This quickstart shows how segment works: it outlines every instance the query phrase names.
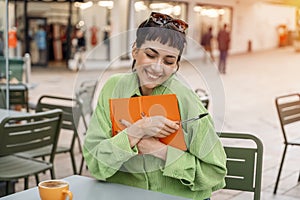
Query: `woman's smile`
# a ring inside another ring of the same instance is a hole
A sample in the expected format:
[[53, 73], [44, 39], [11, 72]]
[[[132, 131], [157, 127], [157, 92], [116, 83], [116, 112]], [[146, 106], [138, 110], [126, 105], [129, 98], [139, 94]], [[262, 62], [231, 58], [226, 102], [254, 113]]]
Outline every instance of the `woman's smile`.
[[[152, 67], [152, 65], [150, 65], [147, 69], [145, 66], [144, 71], [146, 75], [147, 75], [149, 80], [153, 80], [154, 81], [162, 77], [163, 75], [163, 74], [162, 70], [159, 70], [162, 72], [155, 72]], [[161, 68], [161, 66], [159, 67]]]
[[166, 44], [162, 44], [158, 41], [146, 41], [139, 49], [135, 48], [133, 50], [133, 56], [136, 61], [136, 71], [138, 75], [139, 80], [143, 95], [150, 95], [152, 91], [156, 86], [161, 85], [165, 81], [176, 71], [177, 67], [177, 61], [179, 53], [179, 50], [173, 47], [171, 47]]

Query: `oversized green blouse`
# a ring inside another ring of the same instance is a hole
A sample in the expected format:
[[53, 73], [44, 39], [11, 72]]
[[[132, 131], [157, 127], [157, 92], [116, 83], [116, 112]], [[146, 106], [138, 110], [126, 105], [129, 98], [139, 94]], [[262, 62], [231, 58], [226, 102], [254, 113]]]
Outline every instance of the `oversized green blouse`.
[[[90, 122], [84, 144], [83, 153], [90, 172], [97, 179], [146, 189], [184, 197], [191, 199], [202, 200], [211, 197], [212, 192], [225, 186], [226, 164], [226, 155], [222, 145], [214, 129], [211, 115], [196, 121], [183, 124], [184, 136], [188, 150], [184, 151], [168, 146], [166, 162], [151, 155], [143, 155], [139, 154], [137, 147], [131, 148], [127, 135], [126, 129], [120, 132], [116, 136], [112, 137], [109, 103], [109, 99], [114, 98], [128, 98], [134, 96], [141, 96], [138, 79], [136, 73], [114, 74], [104, 85], [99, 96], [96, 108]], [[152, 95], [165, 94], [176, 94], [178, 101], [181, 118], [183, 120], [198, 116], [199, 114], [207, 112], [196, 94], [173, 74], [165, 83], [159, 86], [154, 89]]]

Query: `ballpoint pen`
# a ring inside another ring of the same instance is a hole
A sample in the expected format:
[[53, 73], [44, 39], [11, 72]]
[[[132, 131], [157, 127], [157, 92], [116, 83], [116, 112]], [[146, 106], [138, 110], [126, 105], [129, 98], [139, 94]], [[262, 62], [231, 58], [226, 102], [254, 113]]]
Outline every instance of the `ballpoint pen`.
[[196, 117], [181, 121], [181, 124], [186, 123], [188, 122], [197, 120], [202, 118], [206, 116], [207, 114], [208, 116], [208, 113], [204, 113], [202, 114], [201, 114]]

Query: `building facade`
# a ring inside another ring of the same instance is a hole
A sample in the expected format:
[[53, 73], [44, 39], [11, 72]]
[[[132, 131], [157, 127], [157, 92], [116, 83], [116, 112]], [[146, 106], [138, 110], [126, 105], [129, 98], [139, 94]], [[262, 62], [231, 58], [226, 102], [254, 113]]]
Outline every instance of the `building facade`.
[[[297, 18], [299, 18], [299, 12], [295, 6], [271, 4], [263, 1], [249, 0], [183, 0], [177, 1], [151, 0], [125, 0], [103, 1], [89, 1], [87, 0], [83, 3], [72, 2], [72, 18], [71, 22], [74, 29], [78, 28], [83, 31], [86, 42], [86, 58], [87, 62], [96, 63], [95, 65], [91, 64], [85, 66], [93, 68], [98, 68], [102, 66], [98, 64], [110, 62], [117, 66], [130, 60], [130, 50], [135, 38], [134, 34], [138, 24], [148, 17], [152, 11], [162, 12], [182, 19], [189, 23], [189, 28], [187, 34], [190, 42], [184, 54], [187, 58], [195, 58], [199, 56], [199, 44], [202, 34], [207, 30], [210, 25], [213, 29], [213, 34], [215, 37], [219, 30], [225, 23], [229, 26], [231, 34], [231, 43], [230, 54], [243, 53], [251, 51], [258, 51], [279, 47], [280, 34], [285, 33], [286, 37], [290, 37], [288, 33], [295, 32], [300, 22]], [[33, 25], [37, 11], [44, 20], [45, 25], [54, 24], [53, 30], [48, 30], [48, 35], [57, 34], [56, 43], [52, 50], [48, 50], [48, 55], [54, 54], [51, 59], [59, 60], [64, 58], [62, 35], [67, 24], [67, 16], [68, 4], [64, 5], [56, 2], [51, 6], [52, 10], [45, 9], [45, 3], [31, 2], [32, 6], [28, 6], [28, 18], [33, 20]], [[18, 22], [22, 12], [14, 8], [10, 8], [10, 23]], [[214, 53], [217, 53], [217, 45], [214, 39], [213, 44]], [[31, 44], [31, 54], [34, 58], [34, 45]], [[3, 29], [3, 20], [0, 20], [0, 29]], [[286, 39], [285, 46], [291, 43]], [[76, 35], [74, 34], [70, 36], [72, 40]], [[0, 4], [4, 5], [4, 1], [0, 1]], [[17, 7], [22, 10], [22, 5]], [[17, 11], [18, 12], [15, 16], [13, 13]], [[22, 49], [22, 54], [26, 52]], [[11, 2], [10, 7], [14, 6]], [[5, 8], [2, 5], [0, 9]], [[58, 28], [54, 27], [59, 24]], [[17, 20], [13, 18], [17, 16]], [[284, 27], [283, 31], [280, 27]]]

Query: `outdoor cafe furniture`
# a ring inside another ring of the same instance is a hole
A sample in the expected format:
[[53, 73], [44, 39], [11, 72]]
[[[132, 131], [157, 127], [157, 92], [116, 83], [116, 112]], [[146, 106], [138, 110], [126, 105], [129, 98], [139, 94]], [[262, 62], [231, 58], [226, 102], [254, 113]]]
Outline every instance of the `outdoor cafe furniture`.
[[[26, 109], [26, 112], [29, 112], [29, 102], [28, 104], [29, 95], [28, 88], [26, 84], [20, 83], [16, 83], [18, 84], [9, 84], [9, 101], [10, 109], [13, 109], [14, 106], [22, 106], [20, 107]], [[0, 108], [4, 108], [3, 103], [4, 100], [5, 102], [6, 96], [6, 84], [0, 84], [0, 100], [2, 103], [0, 103]]]
[[[76, 175], [74, 175], [63, 179], [68, 182], [69, 182], [70, 186], [70, 190], [73, 194], [73, 200], [99, 200], [103, 199], [108, 200], [121, 200], [119, 199], [128, 200], [142, 200], [140, 199], [147, 200], [187, 200], [186, 198], [175, 196], [170, 195], [158, 192], [151, 191], [119, 184], [98, 181], [93, 178]], [[22, 200], [26, 199], [35, 200], [40, 200], [37, 186], [28, 190], [20, 192], [1, 198], [1, 200]]]
[[25, 54], [25, 56], [23, 57], [8, 58], [8, 72], [6, 72], [6, 58], [0, 55], [0, 89], [2, 92], [0, 90], [0, 108], [5, 108], [1, 104], [2, 99], [5, 98], [7, 85], [7, 73], [9, 77], [9, 88], [10, 96], [9, 94], [10, 102], [10, 108], [18, 106], [24, 107], [28, 113], [29, 109], [28, 100], [29, 94], [28, 96], [29, 89], [34, 88], [35, 84], [30, 83], [31, 63], [29, 54]]
[[[10, 58], [8, 59], [9, 63], [9, 69], [8, 73], [10, 78], [10, 80], [15, 79], [19, 82], [23, 82], [24, 68], [24, 59], [22, 58]], [[3, 78], [5, 78], [6, 74], [6, 62], [5, 57], [1, 57], [0, 55], [0, 79]]]
[[[98, 80], [84, 80], [80, 85], [78, 89], [77, 88], [75, 94], [77, 102], [80, 103], [81, 111], [81, 128], [79, 136], [81, 141], [84, 141], [84, 137], [88, 128], [88, 124], [93, 112], [93, 102], [95, 95], [96, 89], [98, 84]], [[84, 157], [82, 156], [79, 170], [78, 174], [81, 175], [83, 169], [84, 163]]]
[[[79, 152], [82, 153], [81, 146], [81, 142], [78, 136], [78, 126], [81, 115], [81, 108], [79, 102], [76, 101], [76, 99], [58, 96], [48, 95], [42, 95], [39, 99], [35, 109], [36, 113], [54, 109], [61, 109], [63, 112], [62, 122], [61, 129], [60, 138], [64, 140], [64, 142], [59, 142], [56, 150], [56, 154], [65, 153], [69, 153], [74, 174], [77, 174], [76, 160], [75, 157], [76, 146], [76, 142], [78, 142]], [[52, 146], [46, 146], [46, 145], [42, 148], [30, 151], [23, 152], [21, 155], [25, 157], [29, 157], [33, 158], [44, 157], [49, 155], [49, 149]], [[67, 137], [71, 139], [67, 142], [65, 142]]]
[[[57, 147], [56, 154], [64, 153], [69, 153], [74, 175], [75, 174], [81, 174], [83, 169], [84, 159], [82, 155], [79, 169], [78, 170], [75, 157], [76, 149], [82, 154], [82, 148], [83, 138], [87, 129], [88, 120], [93, 112], [92, 103], [93, 99], [98, 82], [97, 80], [86, 80], [81, 83], [79, 87], [76, 91], [76, 98], [72, 98], [60, 96], [48, 95], [42, 95], [39, 99], [36, 105], [30, 107], [35, 109], [36, 112], [40, 112], [57, 108], [63, 110], [63, 120], [60, 134], [62, 139], [63, 137], [66, 142], [66, 138], [69, 138], [69, 142], [59, 143]], [[21, 155], [28, 157], [34, 157], [34, 158], [46, 156], [48, 151], [49, 147], [44, 147], [44, 148], [37, 150], [25, 152]], [[80, 124], [82, 126], [79, 128]], [[78, 149], [75, 148], [78, 146]], [[78, 143], [76, 146], [76, 142]]]
[[[6, 190], [8, 193], [9, 182], [13, 180], [24, 178], [24, 188], [28, 189], [28, 180], [29, 176], [35, 176], [37, 184], [39, 181], [38, 174], [50, 170], [51, 178], [54, 179], [55, 177], [53, 162], [55, 154], [55, 151], [59, 135], [62, 116], [62, 111], [58, 109], [39, 113], [35, 113], [17, 114], [15, 111], [11, 112], [7, 111], [1, 109], [0, 135], [0, 181], [6, 181]], [[17, 154], [19, 153], [40, 148], [46, 145], [52, 145], [49, 154], [50, 156], [48, 161], [27, 158]]]
[[[291, 94], [280, 96], [275, 99], [275, 103], [280, 123], [281, 131], [283, 135], [284, 142], [284, 148], [280, 165], [273, 193], [276, 194], [281, 174], [288, 145], [289, 146], [300, 146], [300, 140], [299, 138], [300, 134], [299, 130], [300, 114], [300, 94], [298, 93], [293, 93], [295, 94]], [[300, 175], [299, 173], [298, 180], [298, 184], [300, 181]], [[295, 125], [299, 125], [293, 127], [297, 129], [292, 129], [294, 124]]]
[[[8, 58], [8, 65], [9, 69], [8, 73], [10, 78], [10, 80], [15, 79], [19, 81], [17, 82], [24, 83], [30, 88], [35, 86], [30, 83], [31, 65], [31, 58], [29, 53], [25, 53], [24, 57], [20, 57]], [[5, 78], [6, 74], [6, 57], [0, 56], [0, 79], [3, 78]]]
[[[252, 192], [254, 200], [260, 200], [261, 194], [262, 167], [263, 153], [263, 145], [260, 139], [254, 135], [249, 133], [229, 132], [222, 132], [219, 133], [221, 140], [224, 144], [224, 148], [227, 156], [227, 161], [226, 165], [228, 171], [225, 179], [226, 183], [225, 189], [241, 191]], [[226, 140], [230, 142], [230, 144], [226, 144]]]

